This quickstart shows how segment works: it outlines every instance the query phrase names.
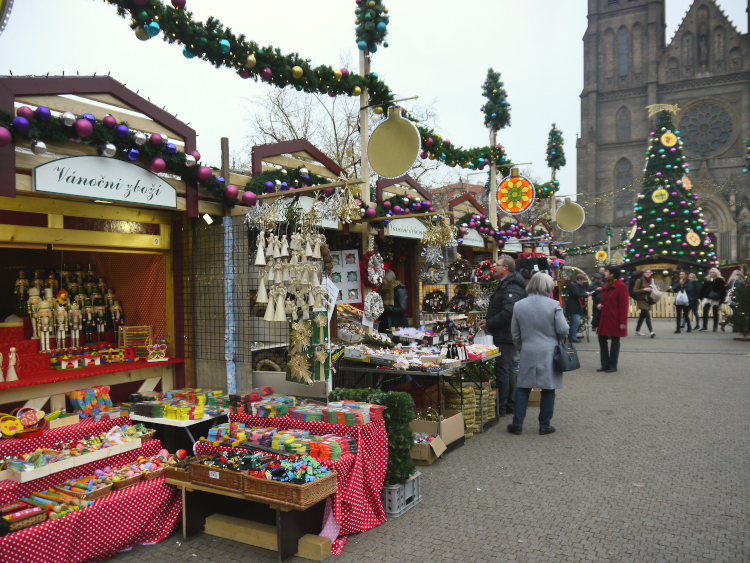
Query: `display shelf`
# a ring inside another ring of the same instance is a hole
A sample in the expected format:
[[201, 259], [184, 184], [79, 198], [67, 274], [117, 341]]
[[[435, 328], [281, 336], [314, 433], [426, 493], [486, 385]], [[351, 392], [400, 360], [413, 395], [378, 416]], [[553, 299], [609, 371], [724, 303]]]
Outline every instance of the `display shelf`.
[[134, 422], [140, 422], [185, 428], [193, 425], [212, 420], [225, 415], [224, 413], [216, 415], [204, 415], [204, 418], [193, 420], [179, 420], [163, 418], [154, 418], [130, 414], [130, 419]]

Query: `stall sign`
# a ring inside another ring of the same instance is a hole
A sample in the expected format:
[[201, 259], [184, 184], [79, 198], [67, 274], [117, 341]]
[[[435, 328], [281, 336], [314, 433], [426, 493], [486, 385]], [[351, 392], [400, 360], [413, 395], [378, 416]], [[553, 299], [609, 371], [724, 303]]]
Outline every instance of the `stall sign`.
[[469, 228], [466, 233], [462, 236], [463, 240], [463, 245], [484, 248], [485, 243], [483, 237], [479, 234], [477, 230]]
[[405, 218], [403, 219], [392, 220], [388, 225], [388, 236], [407, 238], [421, 239], [426, 228], [418, 219], [412, 218]]
[[173, 209], [177, 208], [176, 190], [162, 178], [146, 169], [125, 161], [101, 156], [77, 156], [51, 161], [35, 168], [33, 172], [33, 183], [35, 192], [133, 204]]
[[514, 237], [509, 237], [505, 242], [503, 249], [509, 252], [522, 252], [523, 250], [522, 244], [519, 242], [518, 238]]

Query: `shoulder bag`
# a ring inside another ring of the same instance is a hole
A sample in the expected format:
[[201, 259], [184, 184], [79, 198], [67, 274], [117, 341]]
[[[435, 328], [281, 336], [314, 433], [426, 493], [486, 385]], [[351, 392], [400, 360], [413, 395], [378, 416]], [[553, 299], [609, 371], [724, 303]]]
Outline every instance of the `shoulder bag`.
[[553, 367], [556, 372], [568, 372], [580, 369], [580, 363], [577, 352], [573, 344], [568, 341], [566, 337], [562, 339], [558, 339], [558, 343], [555, 348], [553, 358]]
[[655, 283], [656, 282], [652, 281], [650, 286], [652, 291], [648, 294], [648, 303], [655, 304], [659, 302], [662, 296], [662, 292]]

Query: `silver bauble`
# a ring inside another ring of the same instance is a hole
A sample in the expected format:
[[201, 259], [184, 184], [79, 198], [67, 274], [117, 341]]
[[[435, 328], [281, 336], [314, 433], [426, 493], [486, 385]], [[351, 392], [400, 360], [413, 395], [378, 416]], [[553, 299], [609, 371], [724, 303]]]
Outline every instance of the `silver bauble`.
[[170, 143], [170, 141], [168, 137], [165, 133], [161, 133], [162, 141], [162, 145], [166, 147], [166, 145]]
[[299, 185], [299, 181], [295, 179], [294, 181], [294, 185], [297, 186]]
[[403, 203], [408, 204], [409, 202], [409, 198], [405, 197], [403, 199]]
[[283, 176], [287, 176], [287, 170], [285, 169], [281, 169], [281, 173]]
[[196, 162], [196, 158], [191, 155], [185, 155], [185, 166], [187, 167], [191, 167], [195, 166]]
[[281, 181], [277, 179], [274, 183], [275, 183], [275, 186], [278, 192], [282, 186], [282, 182]]
[[106, 143], [108, 144], [105, 144], [102, 150], [103, 155], [107, 157], [112, 157], [116, 155], [117, 150], [115, 145], [111, 143]]
[[39, 155], [44, 155], [47, 151], [47, 147], [45, 143], [41, 141], [35, 141], [37, 140], [31, 142], [31, 149], [34, 154]]
[[414, 198], [416, 203], [421, 203], [421, 199], [420, 197], [416, 197]]
[[305, 175], [306, 177], [309, 173], [309, 172], [306, 168], [303, 167], [299, 169], [299, 174], [304, 177]]
[[359, 214], [361, 215], [359, 216], [364, 216], [366, 212], [365, 209], [361, 208], [360, 209]]
[[66, 112], [62, 114], [62, 119], [65, 125], [70, 127], [74, 125], [76, 121], [76, 117], [73, 113], [69, 112]]
[[140, 146], [144, 145], [147, 141], [147, 138], [145, 134], [141, 132], [137, 132], [134, 136], [134, 140], [136, 144]]

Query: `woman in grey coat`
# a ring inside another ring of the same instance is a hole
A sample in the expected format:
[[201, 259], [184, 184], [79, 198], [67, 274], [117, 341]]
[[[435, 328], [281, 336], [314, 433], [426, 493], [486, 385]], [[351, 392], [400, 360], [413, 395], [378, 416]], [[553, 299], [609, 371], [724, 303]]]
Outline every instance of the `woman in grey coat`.
[[554, 349], [558, 343], [558, 337], [566, 337], [569, 327], [560, 304], [549, 297], [555, 284], [553, 280], [548, 274], [536, 273], [526, 287], [529, 296], [515, 304], [511, 325], [512, 338], [516, 348], [520, 353], [520, 361], [515, 400], [516, 406], [513, 421], [506, 429], [513, 434], [521, 434], [531, 388], [541, 388], [541, 396], [539, 420], [540, 426], [539, 433], [545, 435], [556, 431], [550, 424], [553, 414], [556, 389], [562, 388], [562, 373], [554, 371], [553, 362]]

